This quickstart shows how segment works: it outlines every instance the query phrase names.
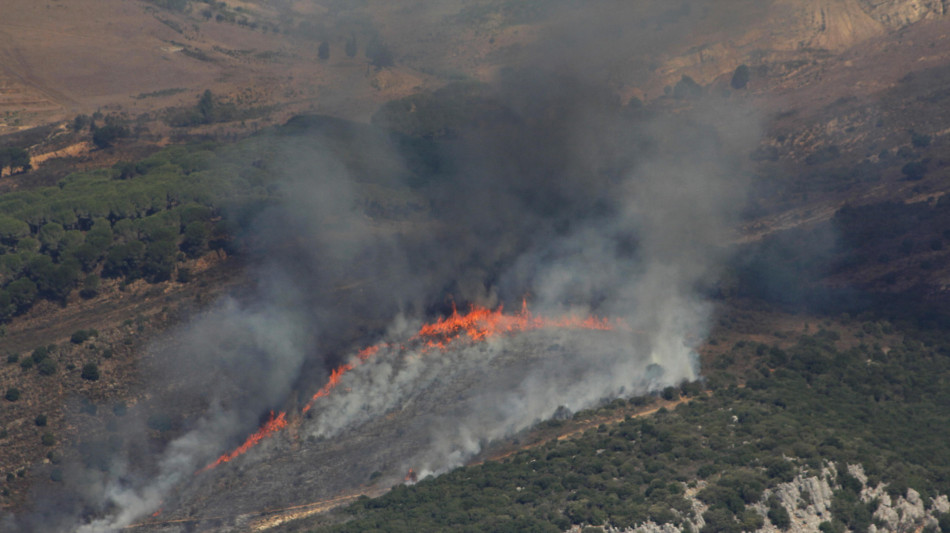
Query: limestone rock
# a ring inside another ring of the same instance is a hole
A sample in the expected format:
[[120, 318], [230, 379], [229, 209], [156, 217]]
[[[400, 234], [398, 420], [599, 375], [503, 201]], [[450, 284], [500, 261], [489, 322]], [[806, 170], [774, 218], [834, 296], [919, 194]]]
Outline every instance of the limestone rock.
[[898, 29], [926, 18], [932, 18], [946, 14], [948, 7], [946, 0], [858, 0], [863, 10], [874, 19], [891, 29]]

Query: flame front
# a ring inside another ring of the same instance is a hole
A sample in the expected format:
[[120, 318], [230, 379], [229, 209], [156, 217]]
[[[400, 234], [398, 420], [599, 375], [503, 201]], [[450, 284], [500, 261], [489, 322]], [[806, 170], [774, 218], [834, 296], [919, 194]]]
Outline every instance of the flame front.
[[[472, 342], [480, 342], [499, 335], [546, 328], [586, 329], [595, 330], [611, 330], [623, 323], [593, 316], [568, 315], [558, 318], [549, 318], [534, 315], [527, 309], [527, 304], [524, 300], [519, 314], [509, 315], [503, 314], [503, 306], [494, 309], [473, 305], [467, 313], [461, 315], [454, 307], [451, 316], [440, 318], [435, 323], [424, 324], [406, 344], [421, 343], [424, 351], [436, 348], [442, 349], [466, 335]], [[339, 384], [343, 376], [378, 353], [382, 347], [392, 346], [384, 343], [369, 346], [359, 351], [352, 360], [333, 369], [326, 384], [316, 392], [302, 409], [302, 413], [308, 412], [319, 398], [326, 396]], [[287, 425], [285, 411], [274, 417], [273, 410], [268, 420], [240, 446], [231, 452], [220, 456], [216, 461], [196, 472], [201, 473], [227, 462], [246, 452], [270, 434], [278, 431]], [[406, 345], [399, 345], [400, 350], [406, 350]]]
[[269, 418], [260, 428], [258, 431], [249, 436], [243, 444], [232, 451], [221, 456], [215, 461], [201, 469], [196, 474], [212, 469], [220, 464], [228, 462], [246, 452], [266, 437], [278, 431], [287, 425], [286, 412], [281, 412], [275, 417], [271, 410]]
[[494, 310], [474, 305], [469, 312], [462, 315], [453, 306], [453, 313], [449, 317], [441, 318], [434, 323], [424, 325], [414, 338], [424, 339], [427, 346], [443, 348], [448, 344], [465, 334], [473, 341], [480, 341], [503, 334], [546, 328], [588, 329], [601, 330], [610, 330], [614, 327], [608, 319], [589, 316], [570, 315], [554, 319], [534, 315], [528, 310], [526, 302], [523, 301], [522, 310], [516, 315], [504, 315], [502, 305]]

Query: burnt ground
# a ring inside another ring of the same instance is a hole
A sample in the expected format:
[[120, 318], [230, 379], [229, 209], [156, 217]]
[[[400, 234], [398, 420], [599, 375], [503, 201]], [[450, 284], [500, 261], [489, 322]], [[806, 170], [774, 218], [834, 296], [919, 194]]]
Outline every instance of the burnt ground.
[[[384, 354], [349, 373], [331, 395], [318, 401], [308, 417], [290, 413], [290, 425], [241, 457], [181, 484], [164, 502], [160, 516], [140, 522], [134, 531], [245, 531], [252, 526], [273, 523], [277, 509], [312, 509], [345, 502], [357, 494], [377, 495], [402, 482], [410, 468], [422, 475], [441, 472], [450, 467], [511, 453], [511, 447], [530, 446], [559, 435], [568, 435], [589, 426], [608, 422], [595, 414], [559, 427], [540, 428], [537, 434], [521, 433], [509, 438], [482, 437], [471, 443], [460, 437], [464, 427], [488, 419], [498, 421], [500, 415], [484, 400], [519, 390], [530, 376], [564, 364], [572, 370], [551, 378], [552, 394], [575, 379], [595, 379], [608, 367], [581, 363], [580, 353], [608, 353], [607, 345], [617, 349], [618, 335], [611, 332], [573, 332], [571, 340], [559, 339], [556, 343], [536, 333], [524, 334], [500, 347], [483, 344], [456, 349]], [[406, 387], [374, 396], [372, 375], [391, 365], [398, 380], [407, 375]], [[639, 376], [630, 378], [628, 394], [657, 387]], [[540, 407], [547, 417], [559, 406], [554, 403]], [[594, 343], [603, 344], [605, 336], [613, 337], [603, 348], [591, 349]], [[609, 401], [615, 391], [604, 389], [602, 401]], [[476, 445], [487, 450], [481, 456], [473, 457]], [[524, 425], [542, 421], [542, 412]], [[501, 447], [488, 447], [492, 441]]]

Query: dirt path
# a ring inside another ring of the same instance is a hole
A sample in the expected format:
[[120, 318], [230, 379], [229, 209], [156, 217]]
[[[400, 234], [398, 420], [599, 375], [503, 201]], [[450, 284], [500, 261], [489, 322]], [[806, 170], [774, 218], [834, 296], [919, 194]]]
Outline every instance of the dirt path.
[[553, 435], [547, 436], [531, 443], [490, 453], [486, 458], [469, 463], [469, 466], [481, 464], [487, 461], [498, 461], [522, 451], [533, 449], [554, 441], [561, 441], [577, 437], [589, 430], [604, 425], [615, 425], [625, 421], [628, 417], [637, 418], [650, 416], [663, 409], [672, 409], [681, 404], [690, 402], [693, 398], [687, 397], [681, 397], [673, 401], [660, 400], [661, 403], [644, 410], [623, 410], [623, 415], [608, 417], [597, 417], [566, 429]]

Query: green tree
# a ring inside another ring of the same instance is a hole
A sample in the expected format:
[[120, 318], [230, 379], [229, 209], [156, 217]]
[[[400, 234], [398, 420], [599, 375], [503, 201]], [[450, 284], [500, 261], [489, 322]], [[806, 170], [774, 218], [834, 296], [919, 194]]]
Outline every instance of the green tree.
[[330, 57], [330, 47], [328, 41], [324, 40], [320, 44], [318, 48], [318, 55], [319, 59], [324, 60], [328, 60]]
[[198, 257], [208, 250], [209, 231], [206, 224], [202, 222], [193, 222], [187, 225], [184, 232], [184, 237], [180, 246], [182, 251], [192, 258]]
[[0, 214], [0, 243], [8, 245], [15, 245], [18, 240], [30, 234], [30, 229], [28, 224], [23, 221], [6, 215]]
[[143, 275], [148, 281], [153, 283], [170, 280], [173, 272], [178, 252], [178, 247], [172, 240], [161, 240], [148, 243], [145, 252], [142, 267], [142, 271]]
[[5, 294], [7, 294], [9, 299], [9, 305], [12, 305], [16, 313], [20, 313], [24, 312], [30, 308], [35, 300], [37, 295], [37, 286], [33, 281], [27, 278], [19, 278], [8, 285], [5, 290]]
[[38, 238], [44, 250], [49, 252], [56, 253], [59, 249], [60, 244], [65, 235], [65, 230], [61, 224], [53, 222], [48, 223], [43, 225], [38, 233]]
[[115, 246], [108, 252], [103, 268], [103, 275], [110, 277], [125, 277], [129, 279], [136, 279], [142, 276], [141, 266], [145, 253], [145, 244], [140, 241], [132, 241], [127, 243]]
[[63, 302], [78, 280], [81, 268], [78, 261], [65, 261], [60, 264], [54, 264], [49, 256], [41, 255], [29, 262], [24, 271], [36, 284], [38, 295], [50, 300]]

